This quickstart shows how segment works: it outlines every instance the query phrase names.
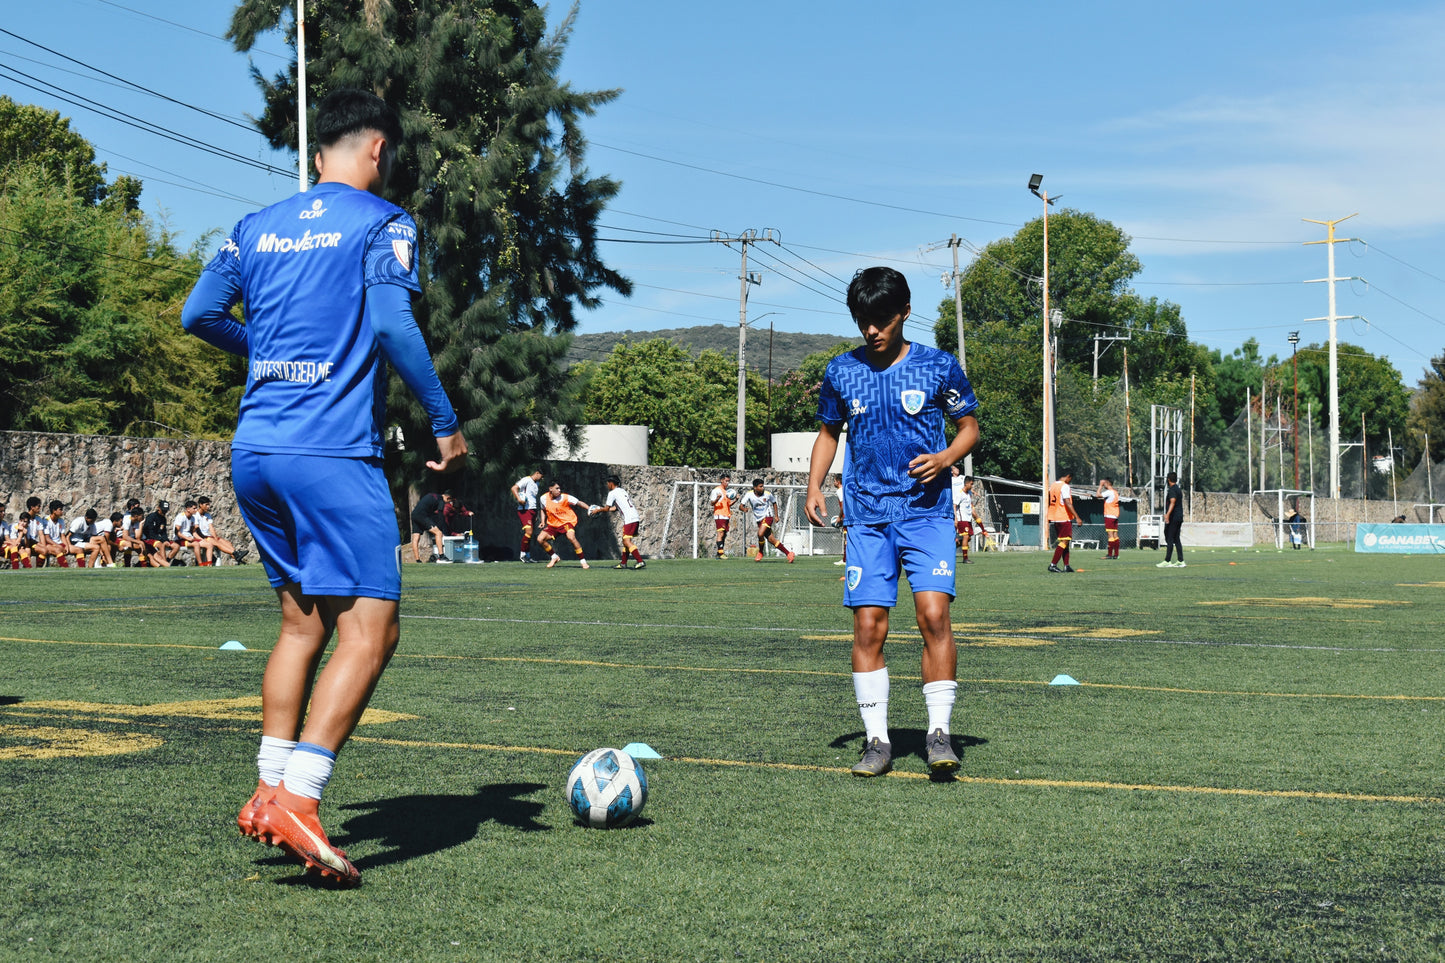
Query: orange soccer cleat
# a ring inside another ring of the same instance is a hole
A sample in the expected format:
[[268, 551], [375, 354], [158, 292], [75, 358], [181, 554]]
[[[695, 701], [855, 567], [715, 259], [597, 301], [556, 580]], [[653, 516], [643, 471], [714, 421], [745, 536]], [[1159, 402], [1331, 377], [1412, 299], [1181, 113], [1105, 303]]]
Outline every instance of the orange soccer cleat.
[[242, 835], [252, 838], [258, 837], [254, 822], [254, 817], [261, 807], [274, 796], [276, 788], [268, 785], [259, 779], [256, 789], [252, 796], [242, 808], [237, 817], [237, 824]]
[[304, 863], [307, 869], [347, 887], [360, 885], [360, 872], [347, 858], [345, 852], [331, 845], [319, 823], [318, 814], [319, 801], [298, 796], [286, 790], [283, 782], [274, 792], [273, 796], [258, 807], [252, 818], [257, 838], [269, 845], [278, 846], [294, 858]]

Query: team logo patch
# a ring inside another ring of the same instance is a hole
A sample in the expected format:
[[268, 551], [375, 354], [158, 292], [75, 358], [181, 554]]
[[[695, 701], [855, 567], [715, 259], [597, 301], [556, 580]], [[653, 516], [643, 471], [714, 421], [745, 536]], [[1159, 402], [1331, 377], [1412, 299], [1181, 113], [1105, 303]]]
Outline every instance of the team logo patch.
[[392, 249], [397, 259], [405, 270], [409, 271], [411, 269], [412, 245], [407, 241], [396, 239], [392, 239]]
[[933, 569], [932, 574], [939, 576], [951, 576], [953, 572], [948, 559], [940, 559], [937, 567]]
[[861, 581], [863, 571], [861, 567], [855, 566], [849, 566], [846, 570], [846, 585], [849, 591], [856, 590]]
[[298, 215], [299, 219], [315, 219], [319, 218], [324, 214], [326, 209], [323, 205], [322, 199], [318, 199], [314, 200], [309, 210], [304, 210]]
[[902, 405], [906, 413], [913, 415], [920, 412], [924, 406], [925, 399], [924, 391], [913, 389], [902, 391], [901, 398]]

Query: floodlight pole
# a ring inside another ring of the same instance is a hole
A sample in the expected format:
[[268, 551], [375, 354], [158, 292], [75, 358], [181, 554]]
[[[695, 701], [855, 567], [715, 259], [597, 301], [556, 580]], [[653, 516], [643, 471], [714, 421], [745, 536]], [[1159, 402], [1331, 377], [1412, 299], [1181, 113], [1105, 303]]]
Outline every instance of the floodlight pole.
[[1033, 174], [1029, 182], [1029, 190], [1043, 201], [1043, 266], [1042, 289], [1043, 354], [1043, 417], [1041, 454], [1042, 478], [1040, 508], [1040, 549], [1048, 548], [1048, 531], [1045, 519], [1045, 509], [1049, 489], [1055, 468], [1054, 437], [1053, 361], [1051, 355], [1051, 316], [1049, 300], [1049, 245], [1048, 222], [1049, 206], [1058, 199], [1050, 200], [1047, 190], [1041, 190], [1042, 174]]
[[1294, 476], [1294, 488], [1298, 492], [1300, 483], [1299, 472], [1298, 443], [1298, 384], [1297, 361], [1297, 346], [1299, 342], [1299, 331], [1291, 331], [1288, 340], [1292, 347], [1292, 362], [1294, 383], [1293, 422]]
[[304, 0], [296, 0], [297, 57], [298, 113], [298, 168], [299, 192], [308, 191], [308, 148], [306, 59], [304, 35]]
[[[964, 243], [955, 232], [949, 240], [931, 244], [925, 249], [930, 252], [946, 246], [952, 250], [953, 266], [952, 273], [943, 279], [952, 286], [954, 297], [956, 330], [958, 349], [957, 354], [963, 374], [967, 375], [967, 368], [964, 325], [962, 314], [961, 287], [961, 275], [959, 265], [959, 249]], [[964, 475], [971, 476], [973, 472], [973, 461], [971, 452], [964, 457]]]
[[1334, 244], [1354, 238], [1335, 238], [1335, 226], [1357, 214], [1329, 221], [1309, 219], [1302, 220], [1327, 226], [1327, 238], [1322, 241], [1303, 242], [1307, 245], [1318, 244], [1327, 244], [1329, 275], [1323, 279], [1313, 279], [1307, 283], [1328, 282], [1328, 298], [1329, 350], [1330, 426], [1329, 432], [1330, 452], [1330, 497], [1336, 500], [1340, 498], [1338, 365], [1337, 344], [1337, 322], [1342, 319], [1336, 314], [1336, 282], [1342, 280], [1355, 280], [1351, 278], [1338, 278], [1335, 273]]

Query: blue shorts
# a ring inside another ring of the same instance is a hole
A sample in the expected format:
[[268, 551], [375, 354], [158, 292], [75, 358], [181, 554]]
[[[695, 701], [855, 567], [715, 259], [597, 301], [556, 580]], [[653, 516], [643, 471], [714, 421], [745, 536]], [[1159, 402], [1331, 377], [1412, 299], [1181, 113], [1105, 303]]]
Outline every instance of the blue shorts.
[[232, 449], [233, 484], [241, 514], [251, 532], [273, 588], [295, 582], [306, 595], [399, 599], [401, 579], [394, 509], [380, 459], [286, 454], [265, 454]]
[[905, 574], [913, 592], [936, 591], [955, 597], [955, 535], [951, 515], [910, 519], [878, 525], [853, 524], [848, 529], [848, 566], [845, 571], [844, 605], [848, 607], [869, 606], [893, 607], [897, 602], [899, 573]]

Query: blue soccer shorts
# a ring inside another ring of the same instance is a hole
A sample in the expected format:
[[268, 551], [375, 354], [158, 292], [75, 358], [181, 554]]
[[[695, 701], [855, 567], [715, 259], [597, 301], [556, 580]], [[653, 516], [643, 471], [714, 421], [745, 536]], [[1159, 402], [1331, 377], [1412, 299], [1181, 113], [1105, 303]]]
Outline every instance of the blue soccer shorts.
[[254, 539], [273, 588], [295, 582], [305, 594], [399, 600], [401, 583], [398, 538], [394, 509], [380, 459], [289, 454], [266, 454], [232, 449], [233, 483], [240, 511]]
[[852, 524], [848, 531], [844, 602], [847, 607], [869, 606], [894, 607], [897, 602], [899, 573], [905, 574], [913, 592], [936, 591], [955, 597], [955, 535], [951, 515], [908, 519], [879, 525]]

